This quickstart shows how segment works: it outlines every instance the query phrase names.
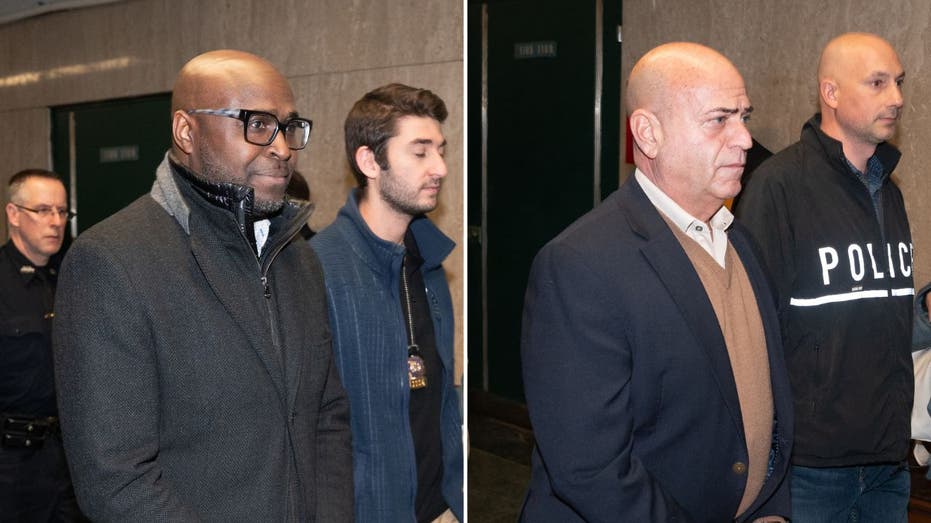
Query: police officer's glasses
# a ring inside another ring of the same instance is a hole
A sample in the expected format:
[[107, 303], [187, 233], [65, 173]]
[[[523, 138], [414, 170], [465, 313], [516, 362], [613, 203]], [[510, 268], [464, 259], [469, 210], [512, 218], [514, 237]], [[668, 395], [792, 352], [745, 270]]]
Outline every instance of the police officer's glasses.
[[284, 134], [287, 145], [291, 150], [301, 150], [307, 145], [312, 127], [312, 121], [304, 118], [292, 118], [282, 123], [272, 114], [267, 112], [241, 109], [193, 109], [185, 111], [189, 114], [203, 114], [228, 117], [240, 120], [244, 123], [244, 138], [246, 142], [259, 146], [266, 146], [273, 143], [280, 129]]
[[76, 213], [68, 209], [51, 207], [49, 206], [41, 206], [37, 208], [32, 208], [13, 203], [14, 206], [22, 210], [33, 213], [46, 220], [50, 219], [53, 215], [57, 215], [61, 220], [67, 220], [76, 216]]

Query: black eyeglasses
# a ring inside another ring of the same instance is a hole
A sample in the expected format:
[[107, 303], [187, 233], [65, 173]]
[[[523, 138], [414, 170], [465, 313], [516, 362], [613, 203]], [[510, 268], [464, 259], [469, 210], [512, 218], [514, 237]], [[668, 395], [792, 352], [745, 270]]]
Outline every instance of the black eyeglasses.
[[76, 216], [76, 213], [68, 209], [62, 208], [58, 208], [47, 206], [41, 206], [36, 209], [13, 203], [14, 206], [20, 209], [34, 213], [43, 219], [48, 219], [55, 215], [56, 215], [63, 220], [67, 220]]
[[189, 114], [203, 114], [228, 117], [240, 120], [244, 123], [244, 140], [252, 145], [266, 146], [272, 143], [280, 130], [284, 132], [287, 145], [291, 150], [301, 150], [307, 145], [313, 124], [311, 120], [302, 118], [292, 118], [282, 123], [272, 114], [267, 112], [241, 109], [193, 109], [185, 111]]

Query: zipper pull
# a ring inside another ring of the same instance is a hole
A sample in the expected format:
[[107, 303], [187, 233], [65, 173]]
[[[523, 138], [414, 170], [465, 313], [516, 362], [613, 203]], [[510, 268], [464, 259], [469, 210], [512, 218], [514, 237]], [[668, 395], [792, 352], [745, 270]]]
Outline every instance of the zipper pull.
[[267, 300], [271, 298], [271, 294], [266, 275], [261, 277], [262, 278], [260, 278], [264, 287], [264, 296]]

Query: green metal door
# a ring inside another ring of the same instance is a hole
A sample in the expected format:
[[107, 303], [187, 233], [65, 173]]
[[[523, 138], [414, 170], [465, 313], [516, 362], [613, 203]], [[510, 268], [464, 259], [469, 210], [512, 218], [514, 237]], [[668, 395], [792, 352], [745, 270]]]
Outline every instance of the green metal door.
[[170, 93], [149, 96], [52, 108], [53, 169], [66, 180], [73, 209], [78, 213], [72, 234], [76, 235], [124, 207], [140, 196], [149, 192], [154, 178], [155, 169], [170, 146]]
[[[523, 399], [519, 349], [522, 305], [530, 264], [538, 249], [618, 186], [620, 48], [617, 37], [621, 3], [591, 0], [569, 3], [552, 0], [487, 1], [469, 3], [469, 223], [470, 227], [469, 280], [469, 367], [470, 385], [506, 398]], [[574, 347], [566, 347], [569, 358]]]

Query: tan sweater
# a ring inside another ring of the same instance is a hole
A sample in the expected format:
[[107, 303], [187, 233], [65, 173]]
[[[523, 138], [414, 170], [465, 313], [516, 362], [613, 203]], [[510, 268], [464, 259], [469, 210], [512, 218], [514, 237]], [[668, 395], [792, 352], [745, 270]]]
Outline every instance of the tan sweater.
[[765, 334], [754, 293], [749, 279], [738, 255], [729, 242], [723, 268], [697, 243], [671, 224], [671, 228], [686, 252], [700, 278], [717, 317], [726, 345], [738, 395], [749, 459], [747, 464], [736, 463], [728, 473], [747, 473], [747, 482], [743, 496], [735, 516], [743, 513], [755, 500], [765, 480], [772, 441], [773, 419], [773, 402]]

